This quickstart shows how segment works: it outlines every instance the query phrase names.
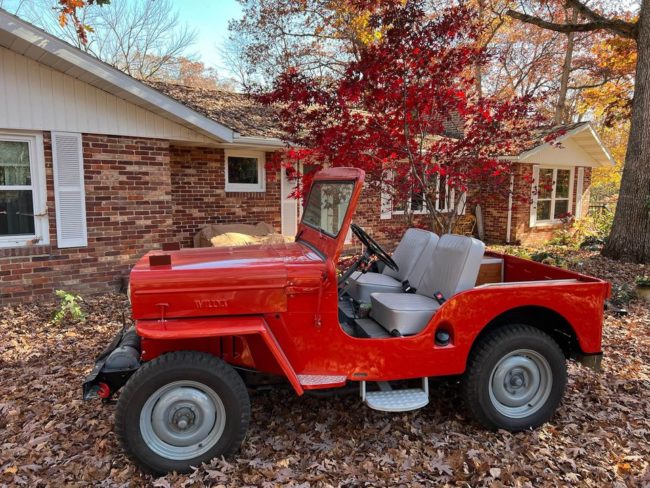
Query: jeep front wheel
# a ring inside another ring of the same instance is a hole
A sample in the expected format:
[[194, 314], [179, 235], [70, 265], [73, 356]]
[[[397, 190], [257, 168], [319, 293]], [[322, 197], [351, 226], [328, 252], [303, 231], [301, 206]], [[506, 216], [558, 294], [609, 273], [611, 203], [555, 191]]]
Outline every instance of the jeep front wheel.
[[185, 472], [198, 465], [215, 457], [232, 454], [240, 447], [246, 432], [250, 416], [250, 405], [246, 387], [237, 373], [219, 358], [203, 353], [183, 351], [165, 354], [145, 364], [129, 380], [119, 398], [116, 415], [116, 429], [125, 450], [145, 471], [162, 474], [172, 471]]
[[466, 404], [470, 413], [482, 424], [491, 429], [501, 428], [512, 431], [534, 428], [546, 422], [552, 415], [558, 406], [563, 396], [567, 378], [566, 362], [563, 352], [555, 341], [544, 332], [531, 326], [518, 324], [501, 327], [480, 339], [473, 351], [467, 370], [463, 379], [463, 391]]

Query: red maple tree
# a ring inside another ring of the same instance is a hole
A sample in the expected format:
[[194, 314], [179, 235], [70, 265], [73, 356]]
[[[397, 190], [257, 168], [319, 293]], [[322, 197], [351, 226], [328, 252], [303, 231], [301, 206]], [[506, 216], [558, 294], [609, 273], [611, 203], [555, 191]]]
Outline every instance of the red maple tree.
[[[280, 163], [306, 187], [312, 173], [298, 171], [308, 163], [312, 168], [323, 166], [352, 166], [365, 169], [370, 185], [378, 186], [407, 212], [422, 209], [423, 203], [431, 219], [431, 227], [440, 232], [451, 232], [467, 206], [498, 195], [505, 197], [511, 192], [510, 178], [514, 164], [504, 156], [518, 154], [530, 140], [532, 131], [540, 125], [541, 119], [532, 113], [530, 100], [522, 98], [500, 100], [475, 96], [473, 92], [475, 67], [486, 62], [488, 54], [475, 43], [482, 29], [476, 12], [462, 6], [452, 7], [432, 15], [426, 12], [423, 1], [357, 0], [354, 7], [372, 11], [369, 24], [378, 34], [375, 41], [364, 46], [358, 61], [351, 61], [342, 77], [334, 82], [324, 82], [293, 69], [276, 78], [272, 91], [260, 97], [263, 102], [277, 106], [284, 129], [292, 143], [280, 156]], [[530, 190], [527, 195], [512, 195], [517, 198], [530, 198]]]

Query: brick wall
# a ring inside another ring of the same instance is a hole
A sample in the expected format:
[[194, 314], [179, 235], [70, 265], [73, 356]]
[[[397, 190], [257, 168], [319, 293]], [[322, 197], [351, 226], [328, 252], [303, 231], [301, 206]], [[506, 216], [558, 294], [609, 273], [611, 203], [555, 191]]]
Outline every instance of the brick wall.
[[[484, 240], [489, 243], [504, 243], [507, 239], [508, 206], [509, 202], [508, 198], [501, 195], [494, 195], [490, 196], [482, 195], [477, 196], [481, 206], [481, 212], [483, 220], [484, 234]], [[515, 179], [519, 177], [515, 174]]]
[[52, 291], [58, 289], [88, 293], [102, 292], [117, 288], [135, 260], [149, 249], [169, 240], [171, 227], [171, 193], [169, 169], [169, 150], [167, 141], [91, 135], [83, 134], [83, 145], [88, 235], [88, 247], [59, 249], [56, 242], [56, 223], [53, 186], [51, 137], [48, 131], [44, 136], [45, 164], [46, 168], [48, 212], [50, 231], [50, 245], [7, 249], [0, 249], [0, 305], [44, 296], [51, 297]]
[[56, 223], [53, 184], [51, 139], [48, 131], [44, 136], [50, 245], [0, 249], [0, 305], [17, 300], [25, 301], [41, 296], [50, 298], [55, 289], [88, 293], [99, 293], [118, 288], [136, 260], [146, 252], [166, 242], [180, 242], [185, 246], [191, 246], [194, 233], [207, 223], [246, 223], [269, 222], [280, 232], [280, 172], [267, 174], [266, 192], [225, 192], [224, 153], [220, 148], [171, 146], [167, 140], [142, 139], [84, 134], [82, 140], [83, 147], [88, 237], [88, 247], [59, 249], [56, 242]]
[[279, 172], [270, 174], [267, 171], [266, 192], [225, 192], [224, 151], [219, 148], [171, 146], [171, 178], [174, 230], [175, 240], [187, 247], [192, 247], [193, 237], [202, 226], [209, 223], [241, 223], [254, 224], [263, 221], [273, 225], [277, 232], [280, 232], [280, 185]]

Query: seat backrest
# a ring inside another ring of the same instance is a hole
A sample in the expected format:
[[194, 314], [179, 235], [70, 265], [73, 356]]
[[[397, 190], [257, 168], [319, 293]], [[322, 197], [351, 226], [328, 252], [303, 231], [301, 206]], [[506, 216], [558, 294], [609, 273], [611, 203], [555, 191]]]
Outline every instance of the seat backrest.
[[442, 293], [445, 298], [449, 298], [457, 293], [474, 287], [477, 279], [485, 247], [484, 243], [471, 237], [449, 234], [444, 234], [438, 241], [431, 260], [425, 270], [421, 280], [416, 286], [418, 294], [432, 297], [438, 291]]
[[406, 232], [391, 257], [399, 267], [399, 271], [395, 271], [386, 266], [382, 273], [389, 276], [393, 277], [401, 282], [407, 279], [411, 282], [411, 275], [413, 271], [418, 271], [416, 264], [428, 248], [430, 254], [439, 240], [437, 235], [424, 229], [410, 228]]

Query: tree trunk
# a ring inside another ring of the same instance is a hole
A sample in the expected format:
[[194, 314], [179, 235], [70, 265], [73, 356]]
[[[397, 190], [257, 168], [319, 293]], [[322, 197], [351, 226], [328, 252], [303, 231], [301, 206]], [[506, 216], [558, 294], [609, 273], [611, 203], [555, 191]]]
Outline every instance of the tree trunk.
[[637, 44], [638, 56], [630, 133], [618, 202], [612, 230], [603, 251], [604, 256], [642, 263], [650, 262], [650, 4], [650, 0], [643, 0], [639, 19]]
[[[560, 86], [554, 119], [556, 125], [568, 122], [567, 119], [566, 101], [571, 70], [575, 41], [575, 32], [571, 32], [567, 34], [567, 44], [560, 82]], [[576, 24], [578, 19], [578, 12], [576, 9], [572, 9], [572, 13], [570, 21], [571, 24]], [[567, 21], [568, 17], [568, 11], [567, 14]]]
[[474, 75], [475, 87], [477, 92], [477, 96], [480, 98], [484, 97], [483, 96], [483, 82], [482, 69], [480, 65], [477, 63], [474, 67]]

